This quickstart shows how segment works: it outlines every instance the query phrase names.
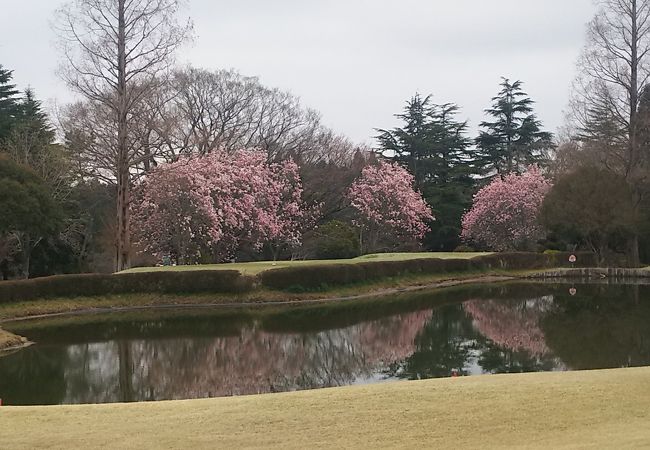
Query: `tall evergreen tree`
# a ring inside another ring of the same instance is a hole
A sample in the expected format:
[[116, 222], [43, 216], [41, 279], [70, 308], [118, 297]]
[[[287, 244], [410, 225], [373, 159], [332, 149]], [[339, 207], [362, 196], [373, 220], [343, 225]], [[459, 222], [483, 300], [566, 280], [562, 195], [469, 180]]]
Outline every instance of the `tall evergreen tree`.
[[476, 140], [476, 144], [479, 152], [484, 173], [488, 175], [501, 174], [521, 171], [525, 166], [543, 161], [545, 154], [553, 148], [553, 134], [542, 130], [542, 123], [537, 118], [533, 111], [534, 102], [522, 89], [522, 81], [516, 81], [511, 83], [509, 79], [504, 78], [500, 85], [502, 88], [498, 95], [492, 99], [492, 106], [484, 111], [495, 120], [480, 122], [482, 130]]
[[471, 141], [466, 137], [467, 123], [456, 120], [459, 109], [456, 104], [432, 104], [430, 95], [424, 98], [417, 93], [406, 105], [403, 113], [395, 116], [405, 124], [392, 130], [379, 130], [378, 137], [380, 152], [385, 156], [409, 168], [415, 177], [416, 185], [432, 208], [436, 220], [431, 226], [431, 231], [425, 239], [425, 245], [431, 250], [453, 250], [460, 242], [461, 219], [464, 212], [471, 204], [474, 182], [473, 176], [476, 172], [474, 151], [471, 147]]
[[[48, 184], [28, 167], [18, 164], [6, 155], [0, 154], [0, 211], [4, 211], [0, 218], [0, 243], [8, 248], [18, 247], [22, 276], [28, 279], [32, 250], [47, 236], [55, 235], [62, 218], [61, 210], [53, 199]], [[10, 255], [0, 255], [0, 261], [6, 258]]]
[[418, 92], [407, 103], [403, 113], [394, 115], [404, 123], [403, 127], [390, 130], [378, 129], [378, 139], [381, 153], [408, 168], [411, 173], [415, 178], [416, 186], [420, 191], [427, 177], [424, 160], [431, 152], [428, 142], [431, 118], [433, 111], [429, 96], [422, 98]]
[[53, 140], [54, 136], [53, 128], [51, 126], [47, 115], [42, 108], [42, 102], [36, 98], [34, 91], [30, 88], [27, 88], [24, 92], [24, 96], [18, 104], [17, 113], [18, 111], [17, 118], [18, 122], [29, 127], [34, 131], [40, 133], [49, 140]]
[[55, 134], [54, 130], [50, 124], [47, 114], [43, 111], [41, 102], [37, 100], [32, 89], [26, 89], [23, 98], [17, 103], [14, 124], [10, 133], [6, 140], [6, 150], [11, 152], [13, 158], [23, 164], [30, 166], [38, 165], [36, 161], [42, 161], [50, 156], [46, 153], [51, 150], [50, 146], [55, 142]]
[[12, 126], [15, 122], [18, 106], [18, 92], [15, 85], [11, 83], [13, 76], [12, 71], [5, 69], [0, 64], [0, 142], [4, 141], [8, 136]]
[[[4, 141], [1, 152], [7, 154], [10, 159], [24, 167], [28, 167], [43, 183], [51, 202], [61, 212], [71, 207], [66, 201], [72, 188], [71, 177], [71, 163], [66, 148], [55, 143], [55, 133], [46, 114], [42, 109], [41, 103], [36, 98], [32, 90], [28, 89], [21, 100], [17, 104], [12, 126], [8, 136]], [[29, 276], [33, 252], [49, 240], [54, 241], [59, 238], [54, 235], [47, 236], [28, 230], [16, 230], [11, 233], [16, 242], [17, 258], [21, 263], [21, 271], [24, 278]]]

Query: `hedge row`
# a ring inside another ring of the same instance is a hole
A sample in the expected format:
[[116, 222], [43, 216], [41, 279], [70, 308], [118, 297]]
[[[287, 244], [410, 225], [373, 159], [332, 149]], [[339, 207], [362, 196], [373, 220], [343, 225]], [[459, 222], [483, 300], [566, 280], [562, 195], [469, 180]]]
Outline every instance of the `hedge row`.
[[[510, 270], [543, 269], [569, 266], [569, 253], [542, 254], [530, 253], [505, 253], [479, 257], [472, 259], [442, 259], [430, 258], [399, 261], [372, 261], [360, 263], [289, 267], [262, 272], [258, 278], [263, 286], [279, 290], [314, 290], [329, 287], [375, 280], [409, 274], [437, 274], [499, 269]], [[113, 294], [158, 293], [188, 294], [199, 293], [232, 293], [247, 292], [253, 289], [255, 278], [240, 275], [237, 270], [218, 271], [179, 271], [147, 272], [112, 275], [93, 274], [63, 275], [27, 280], [0, 282], [0, 303], [31, 300], [40, 298], [92, 296]], [[588, 253], [577, 254], [576, 268], [597, 266], [595, 256]]]
[[0, 282], [0, 303], [31, 300], [40, 298], [88, 296], [115, 294], [154, 293], [234, 293], [250, 291], [253, 287], [253, 278], [242, 276], [238, 271], [232, 270], [224, 271], [148, 272], [110, 275], [98, 274], [61, 275], [27, 280]]
[[[314, 290], [339, 285], [363, 282], [409, 274], [437, 274], [500, 269], [507, 270], [523, 270], [562, 267], [569, 267], [569, 253], [540, 254], [536, 253], [501, 253], [469, 259], [444, 259], [430, 258], [399, 261], [385, 261], [315, 266], [304, 266], [284, 268], [262, 272], [259, 276], [263, 285], [271, 289], [284, 290]], [[588, 253], [579, 253], [574, 267], [594, 267], [598, 264], [595, 255]]]
[[567, 267], [575, 267], [579, 268], [590, 267], [598, 267], [598, 258], [594, 253], [586, 252], [573, 253], [576, 257], [576, 262], [572, 264], [568, 261], [572, 253], [564, 252], [554, 252], [552, 253], [497, 253], [485, 256], [476, 257], [472, 260], [476, 269], [492, 270], [495, 269], [518, 270], [524, 270]]

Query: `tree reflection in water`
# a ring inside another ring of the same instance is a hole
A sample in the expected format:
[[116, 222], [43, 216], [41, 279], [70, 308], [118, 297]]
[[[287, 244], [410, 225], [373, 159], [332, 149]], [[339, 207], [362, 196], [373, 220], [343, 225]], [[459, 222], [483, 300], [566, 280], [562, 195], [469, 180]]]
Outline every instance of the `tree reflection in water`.
[[544, 333], [540, 327], [540, 321], [554, 306], [553, 296], [542, 297], [522, 300], [513, 299], [505, 300], [471, 300], [463, 304], [464, 310], [472, 317], [474, 327], [481, 337], [477, 343], [479, 354], [478, 363], [484, 372], [497, 373], [527, 372], [557, 370], [564, 368], [560, 361], [552, 357], [551, 352], [546, 343]]
[[464, 313], [461, 305], [452, 305], [434, 310], [431, 319], [416, 337], [415, 344], [415, 351], [404, 359], [395, 360], [385, 372], [387, 376], [408, 379], [421, 379], [441, 377], [448, 377], [455, 373], [466, 374], [466, 368], [471, 357], [476, 337], [471, 322]]
[[415, 337], [431, 317], [431, 311], [421, 311], [358, 324], [345, 328], [305, 334], [282, 334], [265, 332], [255, 324], [242, 328], [239, 336], [119, 341], [74, 345], [67, 347], [64, 375], [67, 388], [63, 403], [79, 403], [194, 398], [261, 393], [346, 385], [361, 379], [371, 378], [384, 367], [413, 353]]
[[506, 286], [478, 292], [476, 288], [466, 291], [464, 302], [461, 291], [448, 292], [456, 302], [441, 304], [445, 291], [432, 294], [428, 304], [402, 299], [383, 306], [380, 302], [361, 308], [350, 305], [332, 311], [317, 309], [262, 316], [241, 314], [236, 317], [215, 317], [201, 313], [191, 317], [139, 319], [36, 328], [23, 332], [40, 344], [0, 359], [0, 396], [6, 404], [90, 403], [191, 398], [273, 392], [328, 387], [390, 379], [418, 379], [490, 373], [603, 368], [650, 364], [650, 299], [648, 287], [583, 286], [573, 298], [564, 286]]

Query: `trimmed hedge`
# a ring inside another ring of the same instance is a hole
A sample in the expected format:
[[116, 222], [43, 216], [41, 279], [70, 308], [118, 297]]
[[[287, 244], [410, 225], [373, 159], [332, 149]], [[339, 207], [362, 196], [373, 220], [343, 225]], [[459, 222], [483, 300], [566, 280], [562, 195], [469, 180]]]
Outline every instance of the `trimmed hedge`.
[[0, 303], [31, 300], [41, 298], [110, 295], [111, 294], [160, 293], [236, 293], [250, 291], [253, 287], [254, 278], [242, 276], [238, 271], [232, 270], [218, 271], [148, 272], [109, 275], [101, 274], [90, 274], [62, 275], [26, 280], [0, 282]]
[[357, 283], [368, 281], [420, 273], [430, 274], [456, 272], [465, 272], [472, 269], [472, 263], [470, 259], [449, 259], [447, 260], [430, 258], [399, 261], [387, 261], [367, 262], [351, 264], [339, 264], [316, 266], [290, 267], [266, 271], [259, 274], [262, 285], [272, 289], [297, 291], [306, 290], [316, 290], [334, 286]]
[[587, 252], [572, 253], [566, 252], [555, 252], [553, 253], [497, 253], [485, 256], [476, 257], [472, 259], [477, 269], [484, 269], [527, 270], [551, 268], [566, 267], [571, 267], [572, 265], [569, 261], [569, 257], [573, 254], [578, 258], [573, 267], [581, 268], [598, 266], [598, 260], [595, 254]]
[[[429, 274], [458, 273], [487, 270], [522, 270], [570, 267], [569, 253], [538, 254], [534, 253], [501, 253], [469, 259], [445, 259], [429, 258], [398, 261], [373, 261], [351, 264], [338, 264], [315, 266], [300, 266], [270, 270], [260, 273], [258, 277], [264, 287], [278, 290], [309, 291], [400, 276], [408, 274]], [[110, 275], [96, 274], [62, 275], [28, 280], [0, 282], [0, 303], [34, 300], [40, 298], [93, 296], [117, 294], [154, 293], [190, 294], [195, 293], [238, 293], [251, 291], [254, 287], [255, 278], [241, 275], [237, 270], [217, 271], [167, 271], [134, 273]], [[578, 253], [575, 268], [597, 267], [597, 257], [589, 253]]]
[[[570, 253], [543, 254], [539, 253], [502, 253], [467, 259], [445, 259], [429, 258], [398, 261], [385, 261], [315, 266], [289, 267], [262, 272], [259, 277], [263, 286], [278, 290], [316, 290], [339, 285], [358, 283], [408, 274], [438, 274], [501, 269], [506, 270], [521, 270], [570, 267], [569, 259]], [[597, 267], [597, 257], [590, 253], [576, 253], [577, 261], [574, 267]]]

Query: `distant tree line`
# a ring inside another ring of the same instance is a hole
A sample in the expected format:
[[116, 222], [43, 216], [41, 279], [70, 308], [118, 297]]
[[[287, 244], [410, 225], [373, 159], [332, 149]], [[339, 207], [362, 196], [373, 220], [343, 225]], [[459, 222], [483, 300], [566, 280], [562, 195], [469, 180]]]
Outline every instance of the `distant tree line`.
[[[504, 80], [501, 90], [486, 113], [492, 118], [480, 123], [481, 130], [473, 145], [447, 144], [444, 149], [460, 148], [463, 156], [456, 159], [464, 172], [469, 174], [464, 185], [460, 182], [436, 185], [435, 179], [449, 167], [427, 171], [427, 161], [454, 161], [448, 155], [438, 158], [434, 139], [427, 124], [442, 125], [445, 105], [427, 108], [428, 99], [414, 98], [402, 116], [407, 126], [381, 134], [382, 150], [408, 165], [420, 179], [425, 196], [447, 192], [454, 186], [459, 194], [451, 201], [430, 201], [434, 210], [448, 204], [455, 208], [456, 213], [438, 211], [431, 235], [445, 225], [462, 226], [462, 234], [455, 229], [449, 233], [451, 240], [460, 234], [466, 245], [481, 249], [548, 250], [587, 249], [596, 252], [603, 264], [636, 266], [650, 261], [650, 41], [650, 0], [606, 0], [599, 3], [597, 13], [587, 28], [587, 43], [578, 64], [579, 75], [574, 82], [567, 123], [561, 135], [555, 139], [543, 130], [532, 109], [533, 102], [521, 91], [521, 83]], [[463, 130], [463, 122], [456, 122], [452, 129]], [[533, 181], [541, 176], [548, 182]]]
[[[165, 256], [178, 263], [281, 258], [346, 258], [363, 253], [402, 250], [594, 250], [604, 263], [623, 258], [633, 265], [650, 258], [650, 90], [650, 0], [605, 0], [588, 28], [587, 44], [579, 65], [566, 129], [557, 137], [545, 130], [521, 81], [503, 79], [473, 137], [456, 103], [435, 103], [432, 96], [414, 95], [397, 116], [400, 125], [392, 129], [377, 129], [375, 146], [359, 145], [323, 125], [318, 112], [304, 107], [295, 95], [261, 85], [258, 79], [234, 72], [175, 66], [174, 54], [192, 35], [192, 22], [180, 19], [179, 0], [73, 0], [57, 13], [56, 28], [61, 37], [63, 79], [81, 99], [48, 115], [32, 90], [18, 91], [10, 69], [0, 66], [0, 209], [0, 267], [3, 278], [37, 276], [55, 273], [120, 270], [130, 266], [160, 263]], [[236, 211], [221, 207], [226, 197], [242, 207]], [[266, 178], [279, 176], [278, 167], [292, 168], [272, 184]]]
[[434, 104], [431, 96], [423, 97], [418, 93], [407, 102], [404, 111], [396, 116], [403, 122], [403, 126], [390, 130], [378, 130], [379, 151], [381, 155], [407, 167], [415, 177], [415, 184], [432, 208], [436, 219], [424, 241], [426, 249], [437, 251], [452, 251], [461, 245], [462, 217], [472, 204], [473, 197], [479, 189], [491, 180], [512, 173], [520, 173], [532, 164], [546, 165], [550, 162], [555, 145], [552, 134], [543, 130], [543, 126], [534, 113], [532, 99], [524, 92], [521, 81], [512, 82], [504, 78], [501, 84], [501, 90], [492, 100], [492, 105], [485, 111], [489, 119], [480, 123], [480, 134], [473, 139], [468, 132], [468, 122], [457, 118], [460, 108], [454, 103]]

